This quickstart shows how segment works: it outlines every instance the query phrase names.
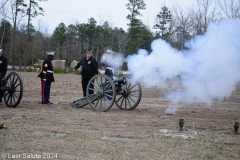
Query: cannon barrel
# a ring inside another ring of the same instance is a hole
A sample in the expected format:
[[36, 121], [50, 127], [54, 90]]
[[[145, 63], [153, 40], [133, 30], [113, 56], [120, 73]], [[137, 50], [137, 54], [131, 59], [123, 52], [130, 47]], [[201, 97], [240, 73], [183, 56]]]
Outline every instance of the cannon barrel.
[[[112, 80], [112, 81], [115, 86], [124, 85], [127, 83], [127, 78], [125, 77], [120, 77], [122, 78]], [[105, 80], [107, 81], [101, 84], [101, 86], [103, 86], [110, 85], [110, 81], [109, 80]]]
[[120, 84], [126, 84], [127, 80], [127, 78], [125, 77], [121, 77], [118, 79], [113, 80], [113, 83], [117, 85]]

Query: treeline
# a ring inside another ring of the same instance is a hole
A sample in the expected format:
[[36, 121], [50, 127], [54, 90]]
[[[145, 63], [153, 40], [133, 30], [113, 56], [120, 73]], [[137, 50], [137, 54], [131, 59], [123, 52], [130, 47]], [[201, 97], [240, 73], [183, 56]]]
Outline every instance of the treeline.
[[[98, 61], [106, 49], [110, 49], [122, 53], [126, 56], [137, 53], [139, 49], [145, 49], [151, 52], [151, 45], [152, 41], [159, 38], [163, 39], [173, 47], [179, 50], [187, 49], [184, 45], [185, 42], [197, 35], [203, 34], [207, 31], [208, 25], [212, 22], [218, 22], [225, 19], [240, 19], [240, 0], [195, 0], [192, 6], [185, 8], [176, 5], [169, 8], [163, 5], [155, 18], [155, 24], [152, 26], [146, 26], [141, 20], [142, 12], [147, 7], [143, 0], [131, 0], [126, 4], [126, 8], [130, 11], [126, 17], [129, 21], [127, 31], [117, 27], [112, 28], [107, 20], [100, 24], [93, 18], [89, 18], [88, 23], [77, 23], [66, 26], [63, 22], [57, 26], [52, 34], [48, 33], [47, 27], [43, 26], [33, 26], [30, 20], [38, 15], [43, 13], [43, 9], [37, 3], [45, 0], [29, 0], [28, 6], [23, 0], [2, 0], [0, 7], [1, 22], [0, 27], [0, 47], [4, 49], [4, 54], [8, 57], [10, 65], [21, 67], [35, 64], [39, 59], [44, 59], [46, 51], [56, 51], [55, 55], [55, 59], [65, 59], [68, 67], [73, 59], [78, 60], [84, 56], [86, 49], [90, 48], [93, 50], [94, 56]], [[27, 17], [27, 23], [23, 23], [23, 19]]]

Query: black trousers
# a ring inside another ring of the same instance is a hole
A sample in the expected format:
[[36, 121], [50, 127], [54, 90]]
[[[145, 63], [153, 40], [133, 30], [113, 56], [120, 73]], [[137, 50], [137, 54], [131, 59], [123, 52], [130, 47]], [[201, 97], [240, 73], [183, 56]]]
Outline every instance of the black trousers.
[[[87, 86], [91, 78], [82, 78], [82, 82], [83, 96], [84, 98], [86, 96], [87, 88]], [[93, 90], [89, 90], [89, 94], [93, 94], [95, 92]], [[90, 88], [94, 89], [94, 85], [92, 84], [90, 84]]]
[[50, 103], [50, 95], [51, 83], [46, 81], [41, 80], [41, 84], [42, 98], [42, 104], [46, 104]]
[[[4, 91], [0, 91], [0, 102], [2, 102], [3, 94], [4, 96]], [[0, 85], [0, 87], [1, 87], [1, 86]]]
[[[2, 80], [2, 77], [0, 77], [0, 88], [3, 86], [5, 86], [4, 82], [5, 84], [5, 80]], [[5, 91], [0, 91], [0, 102], [2, 102], [2, 99]], [[4, 78], [4, 77], [3, 76], [3, 78]]]

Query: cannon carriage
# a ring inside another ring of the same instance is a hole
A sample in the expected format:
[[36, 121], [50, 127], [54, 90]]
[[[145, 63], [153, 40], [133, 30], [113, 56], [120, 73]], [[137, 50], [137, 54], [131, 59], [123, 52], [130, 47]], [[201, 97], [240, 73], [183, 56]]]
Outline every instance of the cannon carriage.
[[86, 97], [84, 97], [71, 103], [71, 106], [76, 108], [80, 108], [88, 104], [89, 104], [92, 109], [96, 111], [99, 111], [103, 112], [107, 111], [115, 104], [119, 109], [124, 110], [132, 110], [136, 108], [139, 103], [141, 99], [142, 91], [139, 82], [132, 82], [130, 81], [130, 77], [122, 77], [118, 79], [113, 80], [107, 76], [103, 74], [99, 74], [92, 77], [87, 86]]
[[1, 86], [0, 91], [2, 91], [4, 92], [3, 97], [5, 104], [9, 107], [17, 107], [21, 101], [23, 93], [23, 83], [21, 77], [15, 72], [11, 72], [6, 76], [5, 80], [3, 77], [5, 76], [0, 75], [1, 81]]

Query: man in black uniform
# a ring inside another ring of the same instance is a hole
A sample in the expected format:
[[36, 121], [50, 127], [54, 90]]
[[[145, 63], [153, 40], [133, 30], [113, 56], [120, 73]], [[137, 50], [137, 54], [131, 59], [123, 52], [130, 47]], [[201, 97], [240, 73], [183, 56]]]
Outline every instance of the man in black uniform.
[[[88, 83], [93, 76], [97, 74], [98, 74], [98, 64], [96, 60], [92, 57], [92, 52], [90, 48], [86, 53], [86, 57], [82, 58], [80, 62], [76, 65], [73, 71], [75, 72], [81, 65], [82, 71], [82, 81], [83, 97], [87, 96], [86, 95], [86, 91]], [[93, 91], [89, 91], [90, 94], [93, 94]], [[91, 84], [90, 87], [91, 88], [95, 87]]]
[[[6, 57], [4, 55], [3, 57], [3, 52], [1, 48], [0, 51], [0, 78], [1, 80], [0, 85], [0, 89], [2, 85], [6, 85], [2, 83], [6, 82], [3, 80], [5, 80], [5, 76], [7, 71], [8, 62]], [[5, 91], [0, 91], [0, 106], [2, 103], [2, 99], [4, 92]]]
[[54, 79], [53, 72], [53, 66], [51, 61], [53, 60], [54, 52], [47, 52], [47, 56], [46, 60], [43, 61], [42, 66], [42, 70], [38, 76], [39, 77], [41, 78], [42, 97], [42, 104], [52, 104], [54, 103], [50, 102], [50, 93], [51, 83], [55, 81]]

